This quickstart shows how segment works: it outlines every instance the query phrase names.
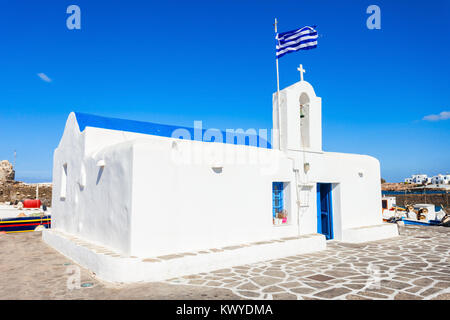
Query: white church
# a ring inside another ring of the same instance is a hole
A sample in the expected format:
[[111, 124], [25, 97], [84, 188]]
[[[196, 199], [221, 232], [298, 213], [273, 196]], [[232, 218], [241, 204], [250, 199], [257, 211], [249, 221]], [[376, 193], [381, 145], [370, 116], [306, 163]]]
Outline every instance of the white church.
[[356, 243], [390, 238], [398, 235], [397, 225], [382, 223], [380, 165], [377, 159], [364, 155], [326, 152], [322, 150], [321, 99], [300, 73], [302, 80], [284, 89], [273, 95], [273, 122], [272, 145], [267, 142], [263, 132], [206, 130], [200, 127], [188, 128], [75, 113], [69, 115], [61, 141], [54, 153], [52, 215], [52, 229], [43, 231], [43, 240], [58, 251], [95, 273], [99, 278], [114, 282], [154, 281], [321, 250], [325, 249], [329, 240]]

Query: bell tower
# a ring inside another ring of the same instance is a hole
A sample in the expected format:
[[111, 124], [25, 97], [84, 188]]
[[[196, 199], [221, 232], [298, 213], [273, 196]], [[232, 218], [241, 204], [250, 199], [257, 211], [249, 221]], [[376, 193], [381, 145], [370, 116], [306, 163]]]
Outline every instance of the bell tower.
[[301, 72], [301, 80], [298, 82], [280, 91], [279, 110], [278, 109], [277, 93], [273, 93], [273, 126], [274, 130], [273, 145], [274, 149], [280, 149], [283, 151], [322, 151], [322, 136], [321, 113], [321, 98], [317, 97], [312, 86], [307, 82], [303, 80], [303, 74], [305, 71], [301, 64], [298, 70]]

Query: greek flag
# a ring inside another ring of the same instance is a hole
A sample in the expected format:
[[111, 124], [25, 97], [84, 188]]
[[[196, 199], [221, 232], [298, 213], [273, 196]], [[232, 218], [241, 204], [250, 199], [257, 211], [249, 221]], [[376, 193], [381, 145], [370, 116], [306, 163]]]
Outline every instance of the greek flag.
[[315, 29], [316, 25], [312, 27], [306, 26], [305, 27], [298, 29], [282, 33], [276, 34], [276, 39], [278, 43], [276, 47], [276, 53], [277, 59], [288, 53], [293, 52], [300, 50], [305, 50], [312, 49], [317, 47], [317, 41], [318, 35]]

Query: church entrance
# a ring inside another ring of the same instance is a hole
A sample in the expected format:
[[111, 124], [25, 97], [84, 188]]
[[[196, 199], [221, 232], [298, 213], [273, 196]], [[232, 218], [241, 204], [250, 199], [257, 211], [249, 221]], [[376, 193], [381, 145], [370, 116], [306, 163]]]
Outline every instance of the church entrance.
[[332, 183], [317, 183], [317, 221], [318, 233], [325, 235], [326, 240], [333, 239], [333, 229], [332, 206]]

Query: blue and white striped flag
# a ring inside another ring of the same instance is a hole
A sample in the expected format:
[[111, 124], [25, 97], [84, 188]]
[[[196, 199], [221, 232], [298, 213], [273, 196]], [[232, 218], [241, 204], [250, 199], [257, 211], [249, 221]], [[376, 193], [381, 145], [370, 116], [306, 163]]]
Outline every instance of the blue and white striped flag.
[[276, 34], [276, 39], [278, 43], [276, 47], [276, 53], [277, 59], [288, 53], [293, 52], [300, 50], [305, 50], [312, 49], [317, 47], [317, 41], [318, 35], [315, 26], [312, 27], [306, 26], [305, 27], [298, 29], [282, 33]]

